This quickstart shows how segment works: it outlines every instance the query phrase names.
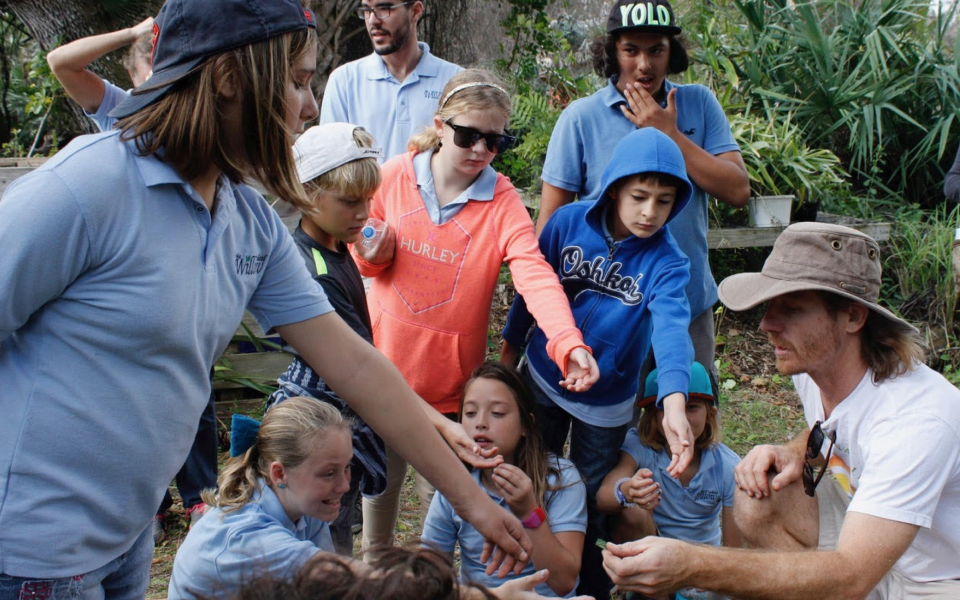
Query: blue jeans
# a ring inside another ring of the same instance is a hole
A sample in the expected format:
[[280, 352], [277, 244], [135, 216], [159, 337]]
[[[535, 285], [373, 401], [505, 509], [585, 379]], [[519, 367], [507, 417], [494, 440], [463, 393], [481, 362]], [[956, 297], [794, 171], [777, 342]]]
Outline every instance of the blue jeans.
[[19, 577], [0, 574], [0, 600], [142, 600], [145, 596], [149, 581], [154, 547], [151, 529], [148, 525], [139, 536], [134, 544], [127, 552], [103, 566], [88, 573], [62, 578], [41, 578]]
[[549, 451], [561, 457], [569, 431], [570, 435], [569, 460], [576, 466], [585, 483], [587, 498], [588, 520], [581, 565], [580, 582], [576, 593], [583, 595], [591, 595], [598, 599], [609, 597], [612, 584], [603, 569], [601, 551], [595, 544], [597, 539], [607, 539], [606, 518], [596, 509], [596, 496], [604, 477], [617, 465], [620, 449], [630, 424], [611, 428], [594, 426], [580, 421], [555, 404], [537, 385], [529, 375], [528, 369], [523, 369], [523, 379], [534, 395], [536, 416], [540, 430]]

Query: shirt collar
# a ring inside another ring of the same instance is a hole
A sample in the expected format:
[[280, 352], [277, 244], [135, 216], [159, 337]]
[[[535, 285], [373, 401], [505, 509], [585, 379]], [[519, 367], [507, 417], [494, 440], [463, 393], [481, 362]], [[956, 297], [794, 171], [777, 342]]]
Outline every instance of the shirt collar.
[[251, 501], [258, 502], [263, 512], [279, 521], [284, 527], [293, 532], [302, 531], [306, 526], [306, 519], [302, 517], [295, 523], [290, 519], [276, 494], [263, 478], [258, 479], [259, 491], [255, 493]]
[[[376, 53], [372, 53], [364, 58], [360, 64], [366, 78], [370, 80], [391, 79], [393, 78], [382, 57]], [[421, 58], [416, 67], [412, 73], [416, 73], [419, 77], [434, 77], [438, 75], [439, 71], [439, 66], [430, 53], [429, 45], [425, 42], [419, 41], [418, 46], [421, 52]]]
[[[497, 180], [497, 172], [489, 165], [481, 171], [479, 177], [459, 196], [468, 200], [489, 201], [493, 199]], [[435, 190], [435, 186], [430, 168], [430, 160], [435, 150], [431, 149], [420, 153], [413, 157], [413, 165], [418, 187]]]

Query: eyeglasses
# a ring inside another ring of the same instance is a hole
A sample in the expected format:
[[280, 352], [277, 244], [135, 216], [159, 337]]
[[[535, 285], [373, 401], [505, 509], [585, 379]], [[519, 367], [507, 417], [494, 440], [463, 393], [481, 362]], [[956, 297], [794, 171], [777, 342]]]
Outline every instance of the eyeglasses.
[[[815, 490], [826, 472], [828, 463], [836, 440], [836, 431], [831, 432], [829, 436], [825, 435], [821, 427], [821, 421], [817, 421], [811, 430], [810, 434], [807, 441], [806, 456], [803, 468], [802, 479], [805, 493], [811, 497], [815, 497]], [[829, 439], [830, 441], [824, 465], [820, 467], [818, 472], [814, 474], [814, 467], [811, 466], [810, 461], [820, 456], [822, 447], [825, 439]]]
[[390, 15], [392, 10], [397, 8], [406, 6], [412, 4], [415, 0], [393, 4], [379, 4], [372, 7], [360, 6], [356, 8], [356, 15], [361, 19], [365, 20], [372, 14], [382, 20], [387, 19]]
[[484, 140], [487, 148], [491, 153], [499, 154], [509, 149], [514, 143], [516, 138], [507, 134], [484, 133], [470, 127], [456, 125], [448, 120], [443, 122], [454, 130], [454, 144], [461, 148], [468, 149], [473, 147], [480, 139]]

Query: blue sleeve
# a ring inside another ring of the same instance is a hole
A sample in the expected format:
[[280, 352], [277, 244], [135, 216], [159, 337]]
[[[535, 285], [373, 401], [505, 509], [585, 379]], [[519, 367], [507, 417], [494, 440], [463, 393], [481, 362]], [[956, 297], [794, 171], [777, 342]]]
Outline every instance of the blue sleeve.
[[[514, 299], [507, 317], [501, 336], [509, 343], [518, 348], [524, 344], [528, 330], [533, 326], [534, 320], [522, 296], [518, 293]], [[557, 219], [551, 216], [541, 233], [539, 239], [539, 247], [546, 261], [556, 273], [558, 269], [558, 254], [555, 243], [558, 238], [557, 229]]]
[[[261, 574], [284, 578], [292, 578], [309, 559], [317, 553], [324, 550], [312, 541], [298, 539], [287, 529], [278, 522], [239, 527], [229, 533], [230, 539], [227, 548], [216, 556], [214, 568], [222, 581], [240, 577], [252, 569], [266, 571]], [[177, 560], [182, 560], [178, 553]], [[183, 557], [186, 561], [191, 557]]]
[[458, 529], [454, 521], [454, 511], [449, 503], [440, 492], [435, 492], [426, 518], [424, 522], [421, 538], [422, 544], [444, 552], [453, 553], [457, 539]]
[[269, 255], [267, 265], [257, 288], [249, 302], [247, 308], [265, 332], [270, 332], [274, 327], [307, 320], [335, 310], [322, 290], [304, 268], [303, 261], [280, 216], [263, 201], [261, 205], [266, 206], [263, 225], [272, 229], [274, 244]]
[[624, 440], [621, 446], [620, 451], [629, 455], [634, 461], [637, 469], [647, 464], [648, 468], [652, 463], [645, 460], [648, 448], [639, 439], [638, 432], [636, 427], [632, 427], [627, 432]]
[[346, 66], [333, 70], [330, 76], [325, 87], [322, 100], [319, 123], [322, 124], [334, 122], [350, 122], [347, 107], [346, 89], [344, 89], [346, 72]]
[[722, 485], [721, 489], [723, 506], [728, 507], [733, 507], [734, 497], [736, 487], [734, 474], [734, 470], [741, 460], [740, 456], [723, 444], [717, 444], [716, 449], [719, 455], [722, 471]]
[[566, 460], [560, 459], [560, 489], [547, 493], [544, 507], [548, 517], [548, 523], [553, 533], [570, 532], [578, 532], [585, 533], [587, 524], [586, 489], [581, 476], [574, 465]]
[[71, 191], [57, 174], [48, 170], [36, 170], [11, 183], [0, 202], [0, 238], [3, 248], [3, 258], [0, 262], [0, 343], [23, 326], [37, 310], [63, 294], [72, 283], [99, 261], [88, 226], [88, 217]]
[[544, 182], [562, 189], [578, 193], [582, 191], [584, 180], [584, 143], [576, 115], [577, 109], [576, 104], [572, 104], [560, 114], [554, 128], [548, 146], [541, 177]]
[[698, 86], [702, 91], [702, 104], [705, 132], [702, 148], [712, 155], [716, 155], [732, 151], [739, 151], [739, 147], [732, 133], [729, 122], [719, 102], [711, 91], [704, 86]]
[[671, 393], [680, 392], [686, 396], [689, 390], [690, 366], [694, 358], [693, 344], [689, 334], [690, 310], [685, 290], [689, 280], [689, 261], [678, 249], [676, 259], [663, 265], [657, 272], [653, 283], [650, 287], [650, 299], [648, 305], [652, 320], [652, 347], [658, 367], [658, 394], [656, 405], [661, 409], [663, 398]]
[[115, 108], [118, 104], [129, 96], [129, 92], [120, 88], [108, 81], [104, 79], [104, 95], [96, 112], [92, 113], [84, 112], [85, 115], [96, 123], [101, 131], [107, 131], [114, 128], [117, 121], [116, 117], [110, 117], [108, 113]]

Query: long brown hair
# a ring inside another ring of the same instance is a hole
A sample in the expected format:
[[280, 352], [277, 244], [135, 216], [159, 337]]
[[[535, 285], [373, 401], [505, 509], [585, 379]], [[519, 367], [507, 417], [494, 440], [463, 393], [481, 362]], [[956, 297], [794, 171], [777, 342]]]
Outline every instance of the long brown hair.
[[[312, 29], [304, 29], [271, 38], [219, 54], [207, 60], [196, 71], [177, 82], [161, 99], [118, 122], [124, 140], [134, 139], [141, 155], [155, 154], [162, 149], [162, 160], [174, 167], [180, 176], [189, 181], [203, 174], [212, 163], [232, 181], [241, 182], [250, 177], [256, 178], [273, 194], [299, 206], [306, 204], [306, 195], [298, 179], [291, 148], [294, 138], [285, 123], [286, 87], [292, 76], [293, 65], [315, 46], [317, 33]], [[229, 77], [234, 77], [241, 102], [244, 152], [239, 156], [228, 151], [221, 115], [222, 90]]]
[[269, 467], [274, 461], [279, 462], [287, 469], [294, 468], [308, 458], [315, 444], [326, 431], [339, 430], [351, 433], [351, 424], [331, 404], [311, 398], [299, 396], [287, 399], [269, 410], [261, 423], [256, 442], [242, 455], [230, 459], [218, 478], [219, 491], [205, 490], [203, 495], [204, 502], [220, 508], [226, 513], [239, 509], [249, 502], [260, 488], [260, 479], [269, 479]]
[[[644, 408], [637, 427], [639, 440], [644, 444], [658, 451], [668, 447], [667, 442], [663, 432], [658, 428], [658, 424], [662, 418], [662, 410], [658, 410], [653, 404]], [[718, 419], [718, 409], [709, 401], [701, 397], [691, 396], [687, 402], [703, 402], [706, 406], [707, 413], [704, 430], [694, 442], [694, 450], [699, 451], [721, 442], [722, 437]]]
[[[480, 379], [487, 379], [503, 383], [511, 392], [518, 406], [522, 429], [524, 433], [517, 446], [514, 463], [531, 479], [535, 499], [539, 506], [544, 506], [546, 492], [559, 490], [566, 486], [562, 485], [559, 459], [555, 455], [549, 454], [534, 416], [534, 400], [530, 391], [516, 371], [496, 361], [487, 361], [476, 368], [463, 387], [458, 414], [458, 421], [462, 421], [464, 400], [467, 390], [473, 381]], [[552, 476], [554, 483], [549, 486], [548, 481]]]

